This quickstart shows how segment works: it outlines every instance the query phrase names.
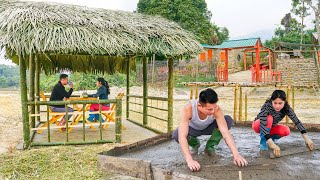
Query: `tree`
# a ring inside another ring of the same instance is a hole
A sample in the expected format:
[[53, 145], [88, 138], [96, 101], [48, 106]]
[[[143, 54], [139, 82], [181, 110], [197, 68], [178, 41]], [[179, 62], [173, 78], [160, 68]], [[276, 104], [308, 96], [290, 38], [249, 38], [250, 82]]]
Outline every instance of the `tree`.
[[316, 28], [318, 37], [318, 43], [320, 46], [320, 0], [305, 0], [306, 4], [314, 11], [315, 17]]
[[[282, 42], [299, 43], [301, 40], [301, 35], [300, 31], [301, 29], [301, 25], [296, 19], [292, 17], [290, 13], [287, 13], [281, 20], [281, 26], [277, 27], [275, 31], [274, 35], [271, 40], [265, 42], [265, 45], [268, 47], [272, 47], [273, 42], [282, 41]], [[303, 34], [304, 43], [311, 44], [311, 35], [314, 30], [312, 29], [306, 30], [306, 33]]]
[[301, 21], [301, 26], [300, 24], [301, 30], [301, 38], [300, 42], [301, 44], [305, 43], [303, 42], [304, 26], [305, 28], [304, 22], [304, 18], [308, 16], [309, 15], [311, 14], [309, 13], [308, 12], [310, 8], [307, 8], [305, 5], [305, 0], [292, 0], [292, 7], [291, 12], [300, 17]]
[[181, 27], [191, 32], [197, 36], [198, 40], [202, 43], [212, 44], [216, 44], [220, 43], [225, 40], [229, 38], [229, 32], [226, 27], [220, 28], [210, 22], [212, 15], [211, 11], [208, 10], [205, 0], [139, 0], [137, 7], [137, 11], [140, 13], [152, 15], [159, 15], [163, 17], [176, 22], [181, 25]]

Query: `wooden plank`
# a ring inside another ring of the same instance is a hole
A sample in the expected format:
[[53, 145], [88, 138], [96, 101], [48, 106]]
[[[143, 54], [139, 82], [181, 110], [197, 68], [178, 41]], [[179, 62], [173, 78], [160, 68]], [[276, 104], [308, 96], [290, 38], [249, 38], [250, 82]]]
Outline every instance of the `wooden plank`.
[[231, 171], [248, 170], [272, 170], [276, 167], [276, 163], [273, 163], [269, 164], [247, 164], [249, 165], [245, 167], [241, 167], [234, 165], [224, 165], [216, 164], [202, 165], [201, 168], [209, 168], [213, 170], [211, 171]]
[[[308, 152], [313, 152], [311, 151], [305, 147], [306, 148], [295, 148], [285, 151], [281, 151], [281, 153], [280, 157], [292, 155], [303, 153]], [[273, 152], [270, 152], [270, 158], [273, 159], [278, 158], [274, 156]], [[315, 151], [320, 150], [320, 147], [314, 147], [316, 148], [312, 151]]]

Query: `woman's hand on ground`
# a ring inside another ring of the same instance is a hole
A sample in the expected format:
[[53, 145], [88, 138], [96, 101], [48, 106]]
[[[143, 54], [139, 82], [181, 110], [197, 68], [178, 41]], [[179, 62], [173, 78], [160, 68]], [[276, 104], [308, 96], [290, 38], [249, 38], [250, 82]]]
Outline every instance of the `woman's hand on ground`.
[[306, 133], [302, 134], [302, 136], [305, 141], [306, 145], [309, 149], [310, 151], [314, 150], [315, 146], [311, 139], [310, 139]]
[[280, 147], [275, 144], [272, 139], [270, 139], [267, 141], [269, 146], [273, 151], [274, 156], [275, 154], [275, 157], [280, 157], [281, 153]]
[[190, 170], [193, 171], [199, 171], [200, 169], [200, 164], [196, 161], [192, 159], [191, 160], [187, 160], [187, 164]]
[[234, 156], [234, 164], [241, 167], [245, 166], [249, 165], [248, 164], [247, 160], [240, 155], [236, 155], [238, 156]]

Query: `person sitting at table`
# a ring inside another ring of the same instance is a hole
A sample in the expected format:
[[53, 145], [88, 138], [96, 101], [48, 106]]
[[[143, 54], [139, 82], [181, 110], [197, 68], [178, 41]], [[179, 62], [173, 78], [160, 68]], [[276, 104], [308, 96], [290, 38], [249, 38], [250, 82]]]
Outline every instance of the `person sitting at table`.
[[[96, 94], [87, 95], [90, 97], [95, 97], [101, 99], [108, 99], [108, 95], [110, 94], [110, 91], [108, 83], [104, 78], [100, 77], [99, 77], [96, 82], [98, 89]], [[89, 114], [89, 116], [88, 120], [92, 122], [95, 120], [99, 121], [100, 115], [98, 114]], [[99, 104], [92, 104], [90, 107], [90, 112], [97, 111], [99, 111]], [[102, 104], [101, 109], [101, 110], [106, 111], [110, 109], [110, 104]], [[104, 120], [101, 116], [101, 121], [104, 122]]]
[[[72, 82], [68, 83], [68, 76], [67, 74], [62, 74], [61, 73], [59, 82], [55, 85], [53, 89], [50, 97], [50, 101], [61, 101], [66, 99], [70, 97], [73, 91], [73, 84]], [[65, 112], [66, 110], [65, 105], [54, 105], [50, 106], [50, 108], [52, 111], [53, 112]], [[63, 116], [59, 123], [59, 126], [61, 126], [65, 125], [66, 121], [65, 116]], [[66, 85], [69, 84], [70, 89], [69, 90], [68, 92], [66, 91], [64, 86]], [[74, 112], [74, 110], [72, 108], [68, 107], [68, 112]], [[68, 115], [68, 119], [70, 119], [72, 115]]]

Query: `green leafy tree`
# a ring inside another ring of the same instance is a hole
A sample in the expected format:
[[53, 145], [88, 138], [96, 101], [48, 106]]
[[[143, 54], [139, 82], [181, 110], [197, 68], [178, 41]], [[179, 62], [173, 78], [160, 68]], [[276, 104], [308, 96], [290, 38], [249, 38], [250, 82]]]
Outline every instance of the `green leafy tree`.
[[19, 68], [20, 67], [16, 66], [0, 65], [0, 87], [2, 88], [15, 87], [19, 87]]
[[224, 27], [222, 28], [218, 27], [210, 22], [211, 21], [212, 13], [207, 9], [207, 5], [205, 0], [139, 0], [137, 7], [137, 11], [140, 13], [152, 15], [159, 15], [163, 17], [176, 22], [180, 24], [182, 28], [186, 29], [196, 35], [201, 43], [214, 44], [218, 44], [229, 38], [229, 31]]
[[311, 14], [308, 12], [310, 8], [306, 7], [305, 2], [304, 0], [303, 1], [297, 0], [292, 0], [292, 7], [291, 12], [298, 16], [301, 20], [300, 28], [301, 30], [300, 29], [301, 36], [300, 43], [302, 44], [304, 43], [304, 39], [303, 37], [305, 25], [304, 24], [304, 19], [309, 15]]
[[[285, 42], [296, 43], [300, 43], [301, 39], [301, 35], [300, 31], [301, 29], [301, 25], [296, 19], [292, 17], [290, 13], [287, 13], [281, 20], [281, 26], [277, 27], [275, 31], [274, 35], [271, 40], [267, 40], [264, 44], [268, 47], [272, 47], [274, 41], [275, 42]], [[310, 30], [306, 30], [303, 34], [304, 43], [310, 44], [311, 42], [311, 35], [314, 30], [312, 29], [308, 29]]]

